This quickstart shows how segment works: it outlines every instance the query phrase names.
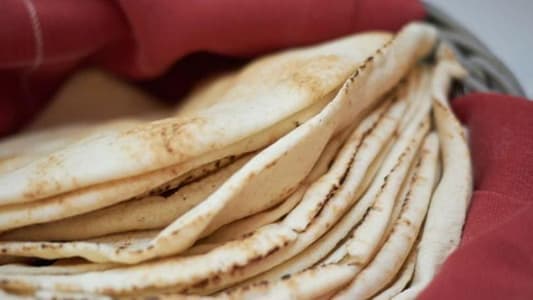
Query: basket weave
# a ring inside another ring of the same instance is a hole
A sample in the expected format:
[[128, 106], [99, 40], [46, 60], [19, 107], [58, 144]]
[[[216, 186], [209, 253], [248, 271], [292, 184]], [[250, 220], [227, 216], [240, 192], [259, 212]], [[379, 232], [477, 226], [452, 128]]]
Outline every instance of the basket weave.
[[467, 93], [475, 91], [482, 92], [497, 92], [519, 96], [526, 96], [518, 81], [511, 71], [477, 38], [470, 32], [455, 20], [434, 6], [426, 3], [425, 5], [428, 13], [428, 22], [434, 24], [439, 30], [441, 40], [449, 45], [455, 52], [459, 60], [469, 70], [469, 76], [462, 81], [462, 93]]

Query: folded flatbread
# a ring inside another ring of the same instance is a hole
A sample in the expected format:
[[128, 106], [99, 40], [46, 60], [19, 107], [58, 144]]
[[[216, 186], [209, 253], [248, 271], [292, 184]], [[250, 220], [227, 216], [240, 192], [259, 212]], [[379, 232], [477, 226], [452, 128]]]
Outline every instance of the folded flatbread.
[[[435, 30], [424, 25], [412, 24], [403, 29], [393, 41], [382, 48], [356, 69], [333, 99], [318, 113], [255, 156], [204, 201], [178, 219], [159, 234], [155, 241], [135, 251], [130, 248], [113, 256], [123, 262], [132, 263], [155, 257], [174, 254], [190, 247], [207, 229], [223, 225], [222, 220], [227, 221], [263, 210], [275, 204], [282, 196], [295, 190], [307, 175], [332, 137], [362, 118], [362, 112], [373, 106], [403, 78], [416, 62], [430, 51], [435, 40]], [[322, 178], [328, 178], [310, 189], [317, 191], [333, 189], [333, 198], [321, 199], [322, 193], [312, 194], [300, 202], [283, 221], [263, 226], [247, 237], [226, 243], [204, 254], [194, 256], [174, 257], [142, 263], [138, 265], [72, 275], [0, 275], [0, 287], [22, 290], [43, 289], [72, 292], [114, 294], [149, 293], [154, 291], [167, 290], [188, 293], [193, 292], [210, 293], [260, 273], [300, 252], [326, 232], [353, 204], [354, 198], [336, 196], [335, 185], [341, 177], [329, 175], [347, 168], [333, 166]], [[354, 133], [352, 147], [345, 146], [345, 153], [351, 153], [355, 146], [365, 139], [364, 132], [372, 129], [367, 127], [382, 119], [378, 117], [362, 123]], [[382, 140], [382, 146], [374, 150], [371, 159], [353, 160], [369, 167], [387, 142]], [[395, 104], [381, 111], [392, 114], [400, 108]], [[341, 153], [336, 160], [341, 166], [346, 163]], [[251, 197], [258, 201], [252, 203], [242, 201]], [[215, 105], [209, 111], [214, 111], [225, 107]], [[392, 117], [383, 118], [389, 122], [396, 118]], [[318, 70], [327, 75], [328, 70]], [[363, 182], [364, 176], [360, 176], [359, 182]]]
[[[360, 63], [390, 39], [390, 35], [385, 33], [365, 33], [312, 47], [288, 51], [257, 60], [240, 71], [231, 87], [218, 96], [220, 100], [218, 104], [182, 118], [177, 117], [143, 124], [128, 130], [99, 135], [50, 154], [9, 174], [0, 177], [0, 186], [10, 186], [0, 190], [0, 205], [30, 202], [102, 183], [140, 175], [179, 164], [196, 157], [208, 155], [211, 162], [226, 156], [252, 151], [263, 147], [293, 128], [289, 127], [277, 132], [272, 132], [270, 138], [254, 143], [242, 143], [243, 139], [258, 134], [283, 120], [304, 121], [293, 118], [295, 114], [325, 99], [330, 100], [338, 88]], [[229, 153], [223, 149], [240, 142], [240, 146]], [[195, 166], [180, 168], [179, 173], [183, 174]]]

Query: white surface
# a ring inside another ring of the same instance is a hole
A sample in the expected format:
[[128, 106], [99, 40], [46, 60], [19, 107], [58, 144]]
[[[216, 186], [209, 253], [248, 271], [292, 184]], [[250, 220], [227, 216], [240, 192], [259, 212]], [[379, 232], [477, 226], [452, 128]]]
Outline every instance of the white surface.
[[530, 98], [533, 98], [533, 0], [511, 0], [507, 1], [499, 0], [424, 0], [424, 2], [430, 3], [440, 8], [470, 30], [486, 44], [513, 72]]

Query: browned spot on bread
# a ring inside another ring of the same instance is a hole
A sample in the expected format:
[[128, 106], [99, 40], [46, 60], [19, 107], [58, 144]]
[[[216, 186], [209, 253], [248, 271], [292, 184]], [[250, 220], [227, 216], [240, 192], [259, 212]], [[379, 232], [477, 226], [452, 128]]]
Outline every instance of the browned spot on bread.
[[[395, 38], [393, 38], [388, 41], [380, 48], [378, 48], [374, 54], [368, 57], [367, 58], [361, 65], [359, 65], [352, 75], [348, 78], [348, 83], [353, 83], [353, 82], [358, 75], [359, 75], [360, 71], [362, 71], [371, 63], [372, 63], [375, 57], [383, 54], [383, 50], [387, 48], [391, 44], [394, 39]], [[346, 93], [347, 94], [349, 90], [345, 89], [344, 93]]]
[[383, 209], [381, 206], [373, 206], [369, 209], [372, 211], [380, 212], [384, 210]]
[[[383, 192], [385, 188], [388, 184], [389, 177], [400, 165], [411, 148], [408, 146], [401, 154], [398, 160], [389, 172], [384, 178], [384, 180], [375, 198], [377, 199]], [[367, 218], [371, 211], [382, 211], [382, 207], [377, 206], [373, 205], [366, 210], [363, 216], [359, 222], [353, 227], [355, 228], [364, 222]], [[416, 140], [412, 139], [411, 142], [412, 143]], [[401, 205], [405, 205], [406, 201], [403, 201], [405, 202]], [[409, 196], [409, 193], [406, 195]]]
[[274, 160], [268, 163], [265, 167], [265, 169], [267, 169], [271, 168], [277, 164], [278, 162], [277, 158], [276, 160]]
[[281, 280], [286, 280], [290, 278], [291, 278], [291, 274], [289, 273], [285, 274], [281, 277]]
[[[267, 251], [263, 254], [258, 253], [254, 253], [247, 261], [241, 264], [236, 263], [223, 270], [218, 270], [214, 272], [207, 278], [203, 278], [192, 286], [194, 288], [203, 288], [207, 286], [220, 280], [219, 276], [223, 274], [227, 274], [231, 276], [238, 276], [238, 273], [244, 269], [272, 255], [288, 245], [290, 241], [285, 239], [280, 245], [274, 245]], [[268, 284], [268, 281], [266, 281], [262, 284]], [[258, 284], [254, 284], [255, 287]]]
[[364, 267], [365, 264], [357, 260], [352, 260], [354, 261], [351, 261], [347, 264], [350, 266], [354, 266], [360, 268]]
[[[184, 187], [202, 180], [209, 176], [213, 175], [217, 173], [227, 166], [228, 166], [235, 162], [239, 158], [244, 156], [249, 153], [245, 153], [239, 156], [231, 155], [218, 160], [213, 163], [210, 163], [206, 166], [201, 167], [200, 174], [191, 174], [187, 176], [180, 182], [171, 181], [153, 189], [147, 194], [151, 195], [158, 195], [162, 196], [166, 198], [169, 197]], [[193, 170], [190, 172], [195, 172], [198, 170]]]
[[243, 239], [246, 238], [253, 236], [255, 232], [253, 231], [251, 232], [246, 233], [241, 236]]
[[208, 278], [206, 278], [198, 282], [191, 287], [195, 288], [201, 288], [206, 287], [209, 283], [210, 279]]
[[[198, 117], [193, 118], [169, 118], [141, 125], [124, 131], [118, 134], [117, 139], [117, 143], [121, 140], [126, 140], [133, 138], [145, 141], [148, 145], [154, 157], [162, 161], [171, 156], [175, 158], [180, 157], [187, 158], [187, 152], [186, 145], [183, 144], [184, 141], [193, 141], [195, 135], [201, 132], [206, 120]], [[141, 154], [137, 148], [128, 147], [128, 143], [121, 143], [124, 153], [133, 159], [139, 159]]]
[[54, 191], [59, 191], [62, 187], [61, 182], [57, 181], [53, 177], [47, 176], [48, 169], [56, 167], [60, 167], [63, 163], [63, 158], [58, 154], [52, 154], [44, 159], [39, 160], [36, 164], [36, 171], [32, 175], [29, 180], [30, 180], [29, 184], [27, 188], [23, 193], [23, 197], [27, 199], [38, 199], [49, 190]]
[[[192, 135], [185, 129], [189, 126], [196, 126], [200, 127], [206, 121], [198, 118], [186, 119], [173, 118], [160, 121], [154, 122], [123, 131], [117, 136], [117, 140], [113, 143], [119, 143], [121, 139], [125, 139], [134, 136], [145, 141], [150, 143], [153, 153], [173, 153], [179, 150], [176, 143], [184, 135]], [[63, 163], [63, 157], [59, 154], [51, 154], [45, 159], [38, 162], [36, 166], [37, 170], [31, 178], [27, 190], [22, 194], [27, 199], [37, 199], [46, 193], [54, 194], [58, 192], [62, 189], [62, 183], [47, 175], [50, 168], [59, 168]], [[124, 153], [134, 159], [138, 159], [140, 155], [145, 155], [139, 152], [138, 150], [128, 146], [128, 143], [121, 143]], [[74, 189], [79, 188], [78, 179], [73, 177], [67, 179], [71, 181]], [[182, 153], [177, 154], [182, 155]]]
[[328, 72], [328, 69], [334, 67], [342, 59], [336, 55], [323, 55], [312, 60], [304, 59], [296, 59], [286, 62], [285, 68], [287, 69], [287, 73], [281, 75], [280, 78], [287, 84], [294, 86], [299, 89], [303, 90], [307, 90], [314, 95], [322, 96], [330, 92], [330, 88], [328, 83], [323, 81], [317, 73], [318, 71]]
[[407, 219], [402, 219], [399, 221], [409, 227], [412, 227], [413, 225], [411, 221]]
[[114, 293], [114, 289], [112, 288], [106, 288], [108, 287], [104, 288], [100, 291], [104, 294], [110, 295]]
[[210, 276], [202, 279], [198, 282], [191, 286], [194, 288], [203, 288], [216, 281], [220, 281], [220, 274], [226, 273], [231, 276], [235, 275], [240, 272], [245, 268], [267, 257], [272, 255], [288, 244], [288, 241], [285, 241], [281, 247], [277, 245], [270, 249], [264, 254], [257, 254], [253, 256], [248, 260], [245, 263], [241, 264], [236, 263], [231, 266], [226, 270], [219, 270], [215, 272]]

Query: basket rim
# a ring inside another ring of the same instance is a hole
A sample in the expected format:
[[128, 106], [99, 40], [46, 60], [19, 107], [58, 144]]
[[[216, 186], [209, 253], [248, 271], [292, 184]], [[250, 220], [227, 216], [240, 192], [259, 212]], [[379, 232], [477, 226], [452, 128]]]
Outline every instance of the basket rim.
[[424, 2], [427, 13], [426, 21], [437, 27], [439, 31], [440, 39], [450, 44], [458, 56], [462, 64], [470, 71], [477, 74], [477, 76], [469, 76], [464, 82], [471, 90], [478, 91], [496, 91], [519, 96], [525, 97], [525, 92], [516, 76], [482, 41], [462, 24], [436, 6], [430, 3]]

